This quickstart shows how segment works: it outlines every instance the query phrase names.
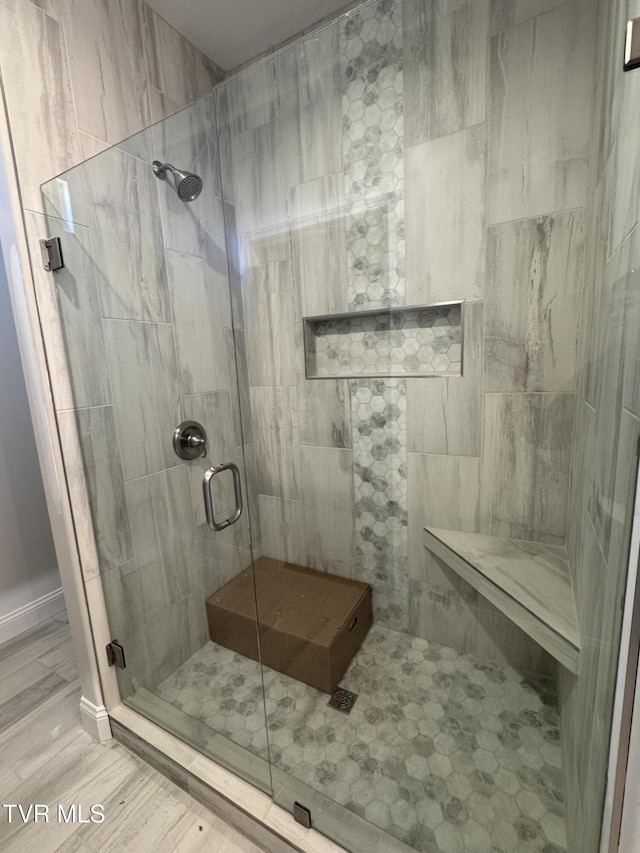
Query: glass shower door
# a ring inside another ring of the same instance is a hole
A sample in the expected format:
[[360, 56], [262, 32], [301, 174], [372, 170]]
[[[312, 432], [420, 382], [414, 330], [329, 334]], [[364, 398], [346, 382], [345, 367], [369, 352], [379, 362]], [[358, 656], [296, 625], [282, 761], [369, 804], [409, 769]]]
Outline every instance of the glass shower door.
[[[412, 308], [404, 277], [404, 235], [402, 189], [402, 4], [374, 3], [316, 32], [222, 84], [217, 93], [224, 197], [232, 213], [239, 249], [250, 402], [257, 463], [260, 552], [256, 551], [255, 573], [269, 746], [275, 802], [351, 850], [425, 847], [432, 839], [415, 812], [418, 804], [428, 810], [426, 787], [431, 729], [421, 715], [434, 663], [423, 659], [428, 643], [409, 634], [408, 509], [406, 406], [408, 383], [432, 383], [431, 374], [461, 375], [461, 308], [459, 300], [428, 310]], [[356, 59], [360, 28], [366, 23], [371, 41]]]
[[[49, 235], [60, 237], [65, 265], [52, 276], [71, 380], [68, 400], [57, 400], [67, 460], [77, 453], [79, 443], [84, 471], [68, 472], [77, 495], [86, 486], [91, 512], [88, 530], [80, 530], [85, 571], [103, 586], [112, 637], [123, 647], [126, 667], [116, 671], [124, 702], [267, 791], [270, 787], [261, 669], [258, 659], [250, 518], [256, 509], [254, 463], [250, 434], [243, 431], [240, 391], [243, 357], [236, 347], [212, 98], [203, 100], [48, 183], [43, 189]], [[188, 197], [202, 180], [202, 192], [194, 199], [180, 197], [181, 186], [172, 170], [154, 174], [154, 159], [191, 173]], [[223, 592], [232, 578], [238, 581], [235, 598]]]
[[[554, 376], [529, 377], [522, 387], [499, 371], [484, 373], [492, 326], [498, 303], [512, 306], [520, 330], [547, 299], [541, 257], [560, 294], [567, 282], [550, 261], [556, 251], [572, 258], [574, 224], [532, 221], [508, 238], [486, 228], [487, 126], [473, 121], [459, 133], [441, 122], [440, 108], [455, 88], [431, 50], [433, 33], [445, 43], [457, 28], [459, 11], [430, 4], [373, 1], [230, 78], [217, 89], [224, 199], [237, 235], [259, 508], [255, 575], [274, 801], [349, 849], [399, 851], [565, 850], [563, 760], [558, 692], [558, 660], [536, 638], [538, 625], [465, 581], [464, 560], [425, 549], [426, 531], [449, 535], [459, 549], [481, 547], [512, 559], [513, 538], [539, 578], [539, 555], [567, 579], [564, 550], [573, 414], [571, 394], [558, 394]], [[485, 277], [485, 252], [501, 257], [501, 295]], [[478, 33], [477, 57], [489, 57], [489, 39], [468, 8], [469, 32]], [[568, 351], [561, 356], [567, 381], [575, 366]], [[550, 328], [536, 332], [553, 349]]]

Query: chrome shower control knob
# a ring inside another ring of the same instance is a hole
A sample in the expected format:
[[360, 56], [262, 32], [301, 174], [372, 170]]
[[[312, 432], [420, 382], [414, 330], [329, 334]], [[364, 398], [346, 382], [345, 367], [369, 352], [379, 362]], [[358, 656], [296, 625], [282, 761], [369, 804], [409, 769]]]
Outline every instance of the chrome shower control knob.
[[184, 421], [174, 430], [173, 439], [173, 444], [174, 450], [181, 459], [192, 460], [200, 456], [205, 457], [207, 438], [206, 433], [202, 425], [194, 421]]

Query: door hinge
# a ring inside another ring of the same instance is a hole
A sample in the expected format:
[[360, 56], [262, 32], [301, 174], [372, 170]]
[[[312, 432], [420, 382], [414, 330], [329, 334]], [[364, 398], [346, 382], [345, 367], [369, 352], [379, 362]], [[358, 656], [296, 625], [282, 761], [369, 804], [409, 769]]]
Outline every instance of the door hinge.
[[640, 66], [640, 17], [627, 21], [625, 43], [624, 64], [623, 68], [625, 72]]
[[125, 654], [123, 646], [115, 639], [106, 645], [107, 658], [109, 666], [115, 666], [118, 668], [122, 669], [126, 668]]
[[61, 240], [57, 237], [53, 237], [40, 240], [40, 244], [44, 269], [47, 271], [55, 271], [64, 267], [61, 245]]
[[309, 809], [298, 802], [294, 802], [293, 807], [293, 814], [295, 821], [308, 829], [310, 829], [312, 825], [311, 820], [311, 813]]

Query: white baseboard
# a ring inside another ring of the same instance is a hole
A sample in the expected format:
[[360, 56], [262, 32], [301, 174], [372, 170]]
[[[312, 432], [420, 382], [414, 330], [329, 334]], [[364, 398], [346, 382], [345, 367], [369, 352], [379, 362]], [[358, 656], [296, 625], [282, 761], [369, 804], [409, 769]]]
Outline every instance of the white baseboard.
[[112, 738], [111, 728], [106, 707], [102, 706], [96, 706], [83, 696], [80, 701], [81, 722], [84, 729], [96, 740], [102, 742], [106, 741]]
[[47, 620], [65, 609], [62, 587], [55, 590], [0, 618], [0, 644], [9, 640]]

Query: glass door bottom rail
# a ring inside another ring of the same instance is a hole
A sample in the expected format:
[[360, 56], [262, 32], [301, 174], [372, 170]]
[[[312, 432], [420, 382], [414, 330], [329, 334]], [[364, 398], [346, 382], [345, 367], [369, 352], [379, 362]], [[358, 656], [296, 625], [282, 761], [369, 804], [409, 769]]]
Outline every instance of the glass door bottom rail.
[[511, 668], [374, 625], [340, 683], [360, 697], [348, 716], [328, 706], [328, 695], [276, 671], [264, 668], [268, 734], [264, 730], [261, 675], [254, 662], [210, 641], [155, 689], [158, 696], [308, 785], [418, 851], [497, 849], [506, 853], [522, 850], [561, 853], [566, 850], [563, 778], [556, 689], [546, 680], [527, 680]]

